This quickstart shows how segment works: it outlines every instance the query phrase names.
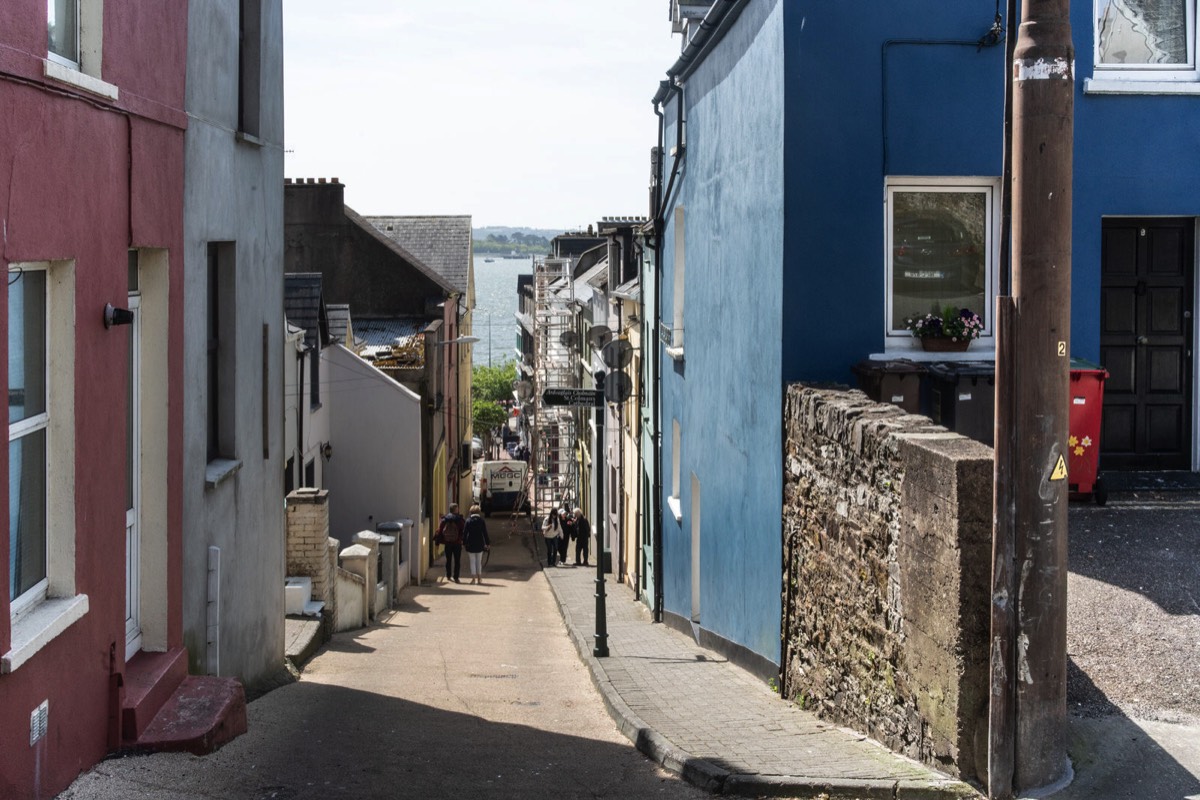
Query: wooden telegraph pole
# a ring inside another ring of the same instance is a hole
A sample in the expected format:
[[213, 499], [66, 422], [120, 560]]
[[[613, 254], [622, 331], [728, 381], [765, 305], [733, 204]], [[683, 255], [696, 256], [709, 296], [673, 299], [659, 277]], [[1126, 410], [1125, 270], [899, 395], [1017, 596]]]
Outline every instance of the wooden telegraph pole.
[[1025, 0], [1012, 66], [1012, 261], [1012, 296], [998, 298], [996, 476], [989, 757], [989, 796], [998, 799], [1056, 782], [1065, 774], [1066, 680], [1067, 503], [1066, 442], [1068, 437], [1074, 57], [1069, 20], [1069, 0]]

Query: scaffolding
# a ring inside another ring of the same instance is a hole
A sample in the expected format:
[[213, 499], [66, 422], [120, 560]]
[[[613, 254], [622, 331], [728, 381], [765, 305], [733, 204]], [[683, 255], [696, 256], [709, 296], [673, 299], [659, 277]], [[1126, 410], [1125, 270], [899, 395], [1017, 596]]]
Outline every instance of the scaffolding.
[[576, 505], [579, 501], [579, 475], [576, 451], [578, 408], [546, 405], [543, 395], [547, 388], [578, 388], [576, 365], [580, 349], [573, 308], [574, 290], [571, 260], [566, 258], [544, 258], [534, 262], [534, 356], [533, 393], [534, 405], [530, 473], [533, 484], [534, 513], [542, 515], [563, 504]]

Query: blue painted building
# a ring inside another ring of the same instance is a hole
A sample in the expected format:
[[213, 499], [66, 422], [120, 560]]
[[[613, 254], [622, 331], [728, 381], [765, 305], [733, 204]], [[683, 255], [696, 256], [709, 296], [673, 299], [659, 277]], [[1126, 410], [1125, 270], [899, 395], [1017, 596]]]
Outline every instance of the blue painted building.
[[[660, 505], [663, 616], [765, 675], [779, 663], [783, 388], [797, 380], [853, 382], [851, 366], [866, 358], [925, 358], [904, 326], [905, 318], [943, 306], [968, 307], [984, 316], [986, 334], [958, 359], [993, 358], [993, 311], [999, 284], [1005, 26], [993, 3], [920, 1], [872, 6], [804, 0], [717, 0], [682, 26], [686, 43], [655, 98], [662, 131], [657, 188], [658, 274], [642, 281], [659, 287], [656, 324], [661, 470], [647, 508]], [[1101, 468], [1197, 469], [1194, 354], [1196, 221], [1200, 216], [1200, 124], [1195, 0], [1182, 1], [1178, 18], [1148, 0], [1097, 0], [1072, 4], [1076, 54], [1075, 153], [1071, 353], [1108, 367]]]

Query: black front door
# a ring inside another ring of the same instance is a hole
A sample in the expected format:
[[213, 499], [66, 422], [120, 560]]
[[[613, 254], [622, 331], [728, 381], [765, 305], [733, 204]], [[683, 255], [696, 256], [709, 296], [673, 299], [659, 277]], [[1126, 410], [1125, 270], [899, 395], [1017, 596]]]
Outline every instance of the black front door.
[[1194, 219], [1112, 219], [1103, 221], [1100, 349], [1101, 361], [1111, 374], [1105, 388], [1101, 443], [1102, 469], [1191, 469], [1193, 264], [1194, 260]]

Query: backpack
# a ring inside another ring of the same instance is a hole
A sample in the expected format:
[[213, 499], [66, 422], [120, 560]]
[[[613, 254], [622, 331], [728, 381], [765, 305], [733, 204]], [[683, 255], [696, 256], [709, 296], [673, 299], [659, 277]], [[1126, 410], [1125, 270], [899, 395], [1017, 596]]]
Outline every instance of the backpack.
[[446, 544], [459, 544], [461, 540], [461, 527], [457, 518], [451, 515], [446, 515], [442, 520], [437, 533], [441, 538], [441, 543]]

